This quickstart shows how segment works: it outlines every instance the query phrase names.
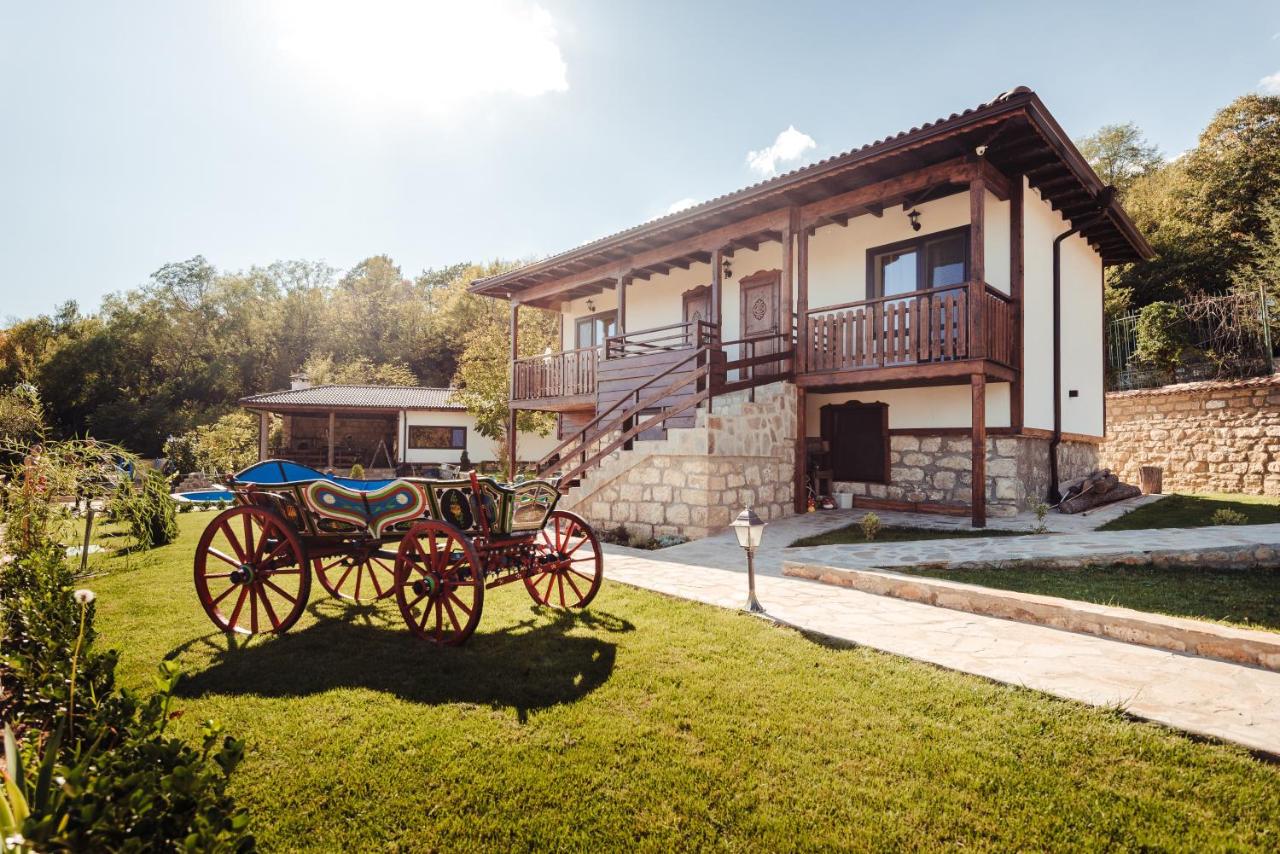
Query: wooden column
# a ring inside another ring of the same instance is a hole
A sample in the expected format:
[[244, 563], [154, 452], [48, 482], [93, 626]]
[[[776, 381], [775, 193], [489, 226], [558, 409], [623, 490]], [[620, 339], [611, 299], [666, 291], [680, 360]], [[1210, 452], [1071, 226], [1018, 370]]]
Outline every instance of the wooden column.
[[[508, 479], [514, 479], [516, 472], [517, 448], [517, 413], [509, 398], [509, 413], [507, 429], [507, 461]], [[509, 331], [511, 346], [510, 389], [514, 391], [514, 380], [515, 362], [518, 356], [518, 327], [519, 303], [513, 300], [511, 304], [510, 327]]]
[[335, 443], [336, 421], [336, 415], [334, 411], [329, 411], [328, 416], [327, 443], [327, 465], [331, 470], [334, 466], [335, 460]]
[[[808, 230], [802, 227], [795, 231], [796, 247], [796, 307], [798, 330], [795, 361], [797, 378], [806, 368], [809, 336], [807, 330], [808, 290]], [[797, 386], [797, 429], [795, 443], [794, 478], [794, 508], [797, 513], [805, 513], [807, 496], [806, 491], [807, 408], [806, 391]]]
[[626, 333], [626, 288], [628, 277], [622, 273], [617, 276], [618, 301], [617, 322], [617, 330], [616, 334], [621, 335]]
[[268, 445], [269, 431], [269, 424], [270, 414], [266, 412], [259, 412], [259, 426], [258, 457], [259, 461], [267, 460], [269, 451]]
[[985, 482], [986, 438], [985, 375], [975, 372], [971, 377], [972, 406], [971, 437], [971, 503], [972, 525], [979, 528], [986, 526], [986, 486]]
[[[712, 275], [710, 295], [710, 305], [709, 309], [712, 316], [712, 321], [718, 325], [722, 322], [722, 274], [723, 248], [717, 248], [712, 255]], [[696, 330], [691, 330], [691, 334], [696, 337]]]
[[970, 224], [968, 310], [969, 315], [968, 334], [969, 357], [974, 358], [986, 357], [985, 318], [985, 263], [984, 250], [985, 194], [986, 186], [985, 181], [975, 162], [974, 167], [975, 172], [970, 183]]
[[[784, 306], [781, 318], [782, 327], [779, 331], [785, 335], [789, 336], [793, 327], [793, 310], [794, 262], [793, 239], [798, 226], [799, 214], [797, 207], [792, 207], [787, 228], [783, 231], [782, 252], [782, 283]], [[791, 365], [794, 370], [794, 357]]]
[[1023, 176], [1019, 174], [1014, 176], [1010, 184], [1009, 208], [1010, 212], [1010, 271], [1011, 327], [1014, 376], [1010, 390], [1010, 423], [1014, 434], [1021, 433], [1024, 421], [1024, 382], [1023, 378], [1024, 320], [1024, 233]]

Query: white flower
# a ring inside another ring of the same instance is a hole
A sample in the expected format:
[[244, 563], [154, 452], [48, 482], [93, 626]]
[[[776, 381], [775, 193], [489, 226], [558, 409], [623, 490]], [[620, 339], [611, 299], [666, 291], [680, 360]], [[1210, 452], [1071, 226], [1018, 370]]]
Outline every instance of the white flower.
[[78, 589], [74, 591], [73, 596], [77, 603], [84, 606], [94, 601], [96, 597], [95, 593], [89, 589]]

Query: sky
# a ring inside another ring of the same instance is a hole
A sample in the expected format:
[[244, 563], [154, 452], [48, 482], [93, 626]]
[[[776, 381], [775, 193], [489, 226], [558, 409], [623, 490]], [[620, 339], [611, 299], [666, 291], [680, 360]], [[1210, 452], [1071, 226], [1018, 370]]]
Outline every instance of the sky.
[[283, 259], [322, 260], [340, 269], [382, 252], [396, 259], [406, 277], [457, 261], [542, 257], [982, 102], [1018, 85], [1031, 86], [1073, 137], [1110, 123], [1134, 121], [1169, 157], [1187, 149], [1216, 110], [1248, 91], [1280, 92], [1280, 3], [954, 2], [603, 2], [599, 0], [363, 0], [344, 4], [314, 0], [0, 1], [0, 319], [51, 311], [68, 298], [93, 311], [104, 295], [140, 285], [161, 265], [200, 254], [228, 272]]

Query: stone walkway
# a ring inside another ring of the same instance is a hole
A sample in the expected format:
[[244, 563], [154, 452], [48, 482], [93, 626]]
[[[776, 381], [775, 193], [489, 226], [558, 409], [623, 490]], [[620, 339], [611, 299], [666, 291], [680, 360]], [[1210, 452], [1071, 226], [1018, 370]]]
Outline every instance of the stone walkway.
[[[1254, 750], [1280, 756], [1280, 673], [1172, 653], [1100, 638], [945, 609], [812, 582], [769, 575], [757, 579], [758, 596], [772, 617], [815, 633], [1093, 705], [1121, 707], [1131, 714], [1190, 732], [1235, 742]], [[722, 607], [739, 608], [747, 595], [739, 548], [721, 544], [718, 561], [733, 570], [670, 561], [672, 549], [662, 550], [663, 560], [652, 559], [654, 553], [607, 547], [606, 576], [615, 581]], [[992, 541], [1010, 546], [1010, 537]], [[818, 519], [803, 524], [817, 529]], [[809, 514], [800, 520], [829, 514]], [[1146, 537], [1166, 534], [1148, 531]]]

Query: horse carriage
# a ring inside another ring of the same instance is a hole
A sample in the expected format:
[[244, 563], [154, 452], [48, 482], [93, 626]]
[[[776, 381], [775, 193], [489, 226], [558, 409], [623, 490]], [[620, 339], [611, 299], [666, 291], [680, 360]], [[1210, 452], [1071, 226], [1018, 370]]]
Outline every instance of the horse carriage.
[[290, 461], [270, 460], [253, 465], [227, 480], [236, 504], [215, 517], [203, 533], [195, 552], [194, 581], [203, 608], [219, 630], [249, 634], [286, 631], [300, 618], [309, 598], [313, 574], [331, 596], [364, 603], [394, 596], [407, 627], [417, 636], [444, 646], [464, 643], [480, 621], [485, 589], [520, 581], [536, 604], [563, 608], [586, 607], [597, 593], [603, 576], [603, 557], [597, 535], [581, 516], [555, 508], [560, 494], [556, 484], [536, 479], [506, 484], [471, 473], [467, 479], [398, 478], [387, 480], [360, 480], [326, 475]]

